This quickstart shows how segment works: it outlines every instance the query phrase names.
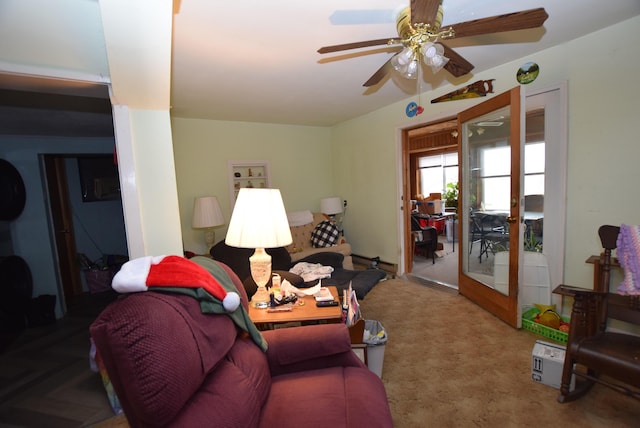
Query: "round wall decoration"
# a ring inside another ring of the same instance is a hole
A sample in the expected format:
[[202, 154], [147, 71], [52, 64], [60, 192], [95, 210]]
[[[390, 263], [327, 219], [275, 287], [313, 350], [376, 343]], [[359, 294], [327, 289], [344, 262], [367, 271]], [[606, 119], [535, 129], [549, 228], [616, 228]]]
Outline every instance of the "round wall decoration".
[[10, 163], [4, 159], [0, 159], [0, 221], [11, 221], [18, 217], [22, 212], [24, 208], [26, 200], [26, 193], [24, 183], [18, 170]]
[[533, 82], [538, 76], [540, 70], [538, 64], [531, 62], [527, 62], [519, 68], [516, 75], [517, 81], [521, 84], [527, 84]]

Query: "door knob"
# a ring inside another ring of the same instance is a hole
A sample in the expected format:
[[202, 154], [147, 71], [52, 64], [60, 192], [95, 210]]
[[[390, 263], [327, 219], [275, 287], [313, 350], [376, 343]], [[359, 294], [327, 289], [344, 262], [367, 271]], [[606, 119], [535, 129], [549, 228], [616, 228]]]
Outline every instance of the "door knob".
[[511, 224], [516, 223], [518, 221], [518, 217], [510, 216], [506, 218], [506, 221]]

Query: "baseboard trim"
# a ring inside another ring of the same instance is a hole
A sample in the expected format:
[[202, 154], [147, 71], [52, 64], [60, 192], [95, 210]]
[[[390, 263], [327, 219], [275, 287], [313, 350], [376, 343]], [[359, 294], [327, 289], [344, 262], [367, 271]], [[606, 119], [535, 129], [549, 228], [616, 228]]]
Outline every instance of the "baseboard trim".
[[[377, 267], [385, 271], [392, 276], [393, 279], [396, 276], [398, 268], [396, 264], [391, 263], [380, 260], [379, 259]], [[370, 267], [372, 262], [374, 258], [367, 257], [359, 255], [353, 254], [352, 253], [352, 257], [354, 265], [360, 265]]]

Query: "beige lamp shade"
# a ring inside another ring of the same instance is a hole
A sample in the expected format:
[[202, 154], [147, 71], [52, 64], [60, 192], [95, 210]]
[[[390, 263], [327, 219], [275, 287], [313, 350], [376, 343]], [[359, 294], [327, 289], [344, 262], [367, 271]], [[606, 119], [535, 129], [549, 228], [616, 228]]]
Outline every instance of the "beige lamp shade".
[[194, 205], [192, 223], [192, 228], [200, 228], [204, 229], [205, 242], [208, 251], [215, 243], [215, 232], [213, 228], [217, 226], [223, 225], [225, 221], [223, 216], [221, 210], [217, 197], [214, 196], [195, 198]]
[[192, 228], [208, 228], [223, 225], [225, 221], [218, 201], [216, 196], [209, 196], [207, 197], [200, 197], [195, 199], [194, 204], [192, 223]]
[[293, 242], [285, 209], [279, 189], [247, 188], [242, 188], [239, 192], [230, 221], [225, 241], [227, 245], [243, 248], [272, 248], [285, 246]]
[[270, 296], [265, 287], [271, 277], [271, 257], [264, 248], [273, 248], [286, 246], [292, 242], [292, 238], [284, 205], [279, 189], [247, 188], [242, 188], [239, 192], [229, 224], [225, 243], [230, 246], [244, 248], [255, 248], [255, 252], [249, 259], [252, 277], [258, 287], [256, 292], [251, 299], [252, 306], [259, 308], [268, 308], [270, 301]]
[[321, 212], [328, 215], [332, 215], [339, 214], [343, 212], [343, 205], [342, 201], [340, 197], [332, 197], [321, 199], [320, 204], [321, 208]]

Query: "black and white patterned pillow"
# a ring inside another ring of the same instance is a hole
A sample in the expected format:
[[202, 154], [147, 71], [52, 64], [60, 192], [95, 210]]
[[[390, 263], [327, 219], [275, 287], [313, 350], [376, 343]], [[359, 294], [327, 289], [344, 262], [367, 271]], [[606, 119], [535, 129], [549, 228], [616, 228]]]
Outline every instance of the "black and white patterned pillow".
[[339, 238], [340, 234], [339, 230], [332, 222], [326, 221], [321, 221], [315, 228], [311, 235], [311, 242], [313, 247], [316, 248], [329, 247], [335, 245]]

